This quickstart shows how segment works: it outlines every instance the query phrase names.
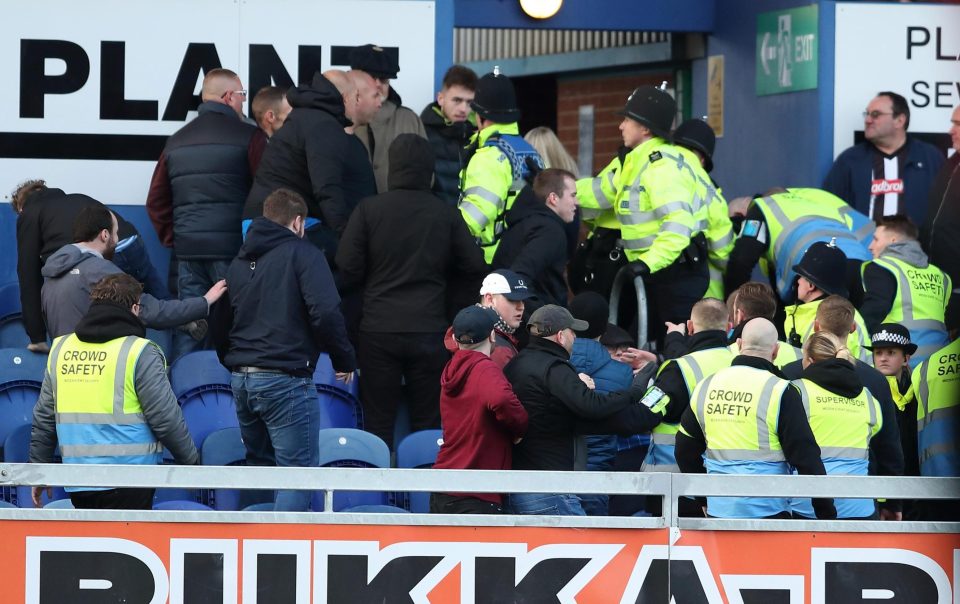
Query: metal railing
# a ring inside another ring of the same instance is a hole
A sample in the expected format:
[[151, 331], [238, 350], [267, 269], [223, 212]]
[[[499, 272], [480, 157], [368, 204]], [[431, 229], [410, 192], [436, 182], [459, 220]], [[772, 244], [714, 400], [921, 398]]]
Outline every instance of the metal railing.
[[629, 325], [619, 325], [619, 309], [621, 297], [625, 288], [632, 284], [636, 295], [637, 311], [637, 348], [644, 348], [648, 340], [648, 316], [647, 297], [643, 280], [641, 276], [635, 276], [628, 265], [620, 269], [614, 280], [611, 291], [609, 305], [609, 322], [628, 329]]
[[[189, 522], [253, 522], [370, 523], [424, 525], [541, 526], [601, 528], [659, 528], [670, 527], [711, 530], [808, 530], [846, 532], [865, 530], [877, 532], [960, 532], [960, 523], [932, 522], [833, 521], [801, 520], [741, 520], [680, 518], [677, 513], [677, 498], [695, 496], [747, 496], [924, 499], [939, 500], [960, 499], [960, 478], [823, 476], [754, 476], [645, 473], [452, 470], [412, 469], [238, 467], [33, 464], [0, 464], [0, 486], [37, 485], [104, 487], [249, 489], [258, 490], [295, 489], [325, 492], [325, 511], [304, 513], [270, 512], [147, 511], [143, 512], [43, 509], [0, 509], [0, 519], [143, 520]], [[333, 492], [344, 491], [522, 493], [556, 493], [661, 496], [663, 513], [662, 517], [461, 516], [420, 514], [363, 514], [333, 512]]]

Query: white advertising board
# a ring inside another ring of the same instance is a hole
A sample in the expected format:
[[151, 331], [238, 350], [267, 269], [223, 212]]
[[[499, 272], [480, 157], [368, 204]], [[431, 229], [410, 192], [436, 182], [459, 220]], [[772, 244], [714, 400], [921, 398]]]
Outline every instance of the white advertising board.
[[373, 42], [397, 54], [401, 69], [394, 86], [406, 105], [419, 112], [434, 93], [435, 3], [428, 0], [172, 0], [160, 3], [143, 0], [98, 0], [94, 2], [38, 0], [17, 4], [0, 40], [0, 80], [7, 86], [0, 98], [0, 192], [5, 198], [20, 180], [44, 177], [50, 186], [88, 194], [108, 204], [142, 205], [164, 139], [194, 117], [204, 70], [219, 66], [236, 70], [249, 93], [247, 109], [255, 91], [264, 85], [290, 85], [309, 80], [315, 71], [335, 67], [344, 68], [350, 47]]
[[862, 112], [877, 92], [888, 90], [904, 95], [910, 106], [911, 116], [909, 130], [913, 133], [947, 137], [952, 109], [960, 104], [960, 5], [884, 4], [838, 2], [836, 6], [835, 38], [834, 157], [853, 144], [857, 132], [864, 130]]

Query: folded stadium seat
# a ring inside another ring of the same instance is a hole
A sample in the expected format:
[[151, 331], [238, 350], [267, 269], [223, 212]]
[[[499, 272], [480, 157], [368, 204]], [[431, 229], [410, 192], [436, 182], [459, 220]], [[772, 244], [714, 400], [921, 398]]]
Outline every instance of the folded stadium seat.
[[0, 286], [0, 347], [7, 348], [25, 348], [30, 341], [22, 324], [19, 285], [17, 281]]
[[319, 412], [319, 425], [320, 429], [329, 428], [345, 428], [362, 429], [363, 421], [362, 408], [358, 400], [346, 391], [317, 385]]
[[335, 371], [332, 365], [329, 355], [325, 353], [321, 353], [317, 362], [317, 367], [314, 374], [314, 381], [318, 386], [326, 386], [340, 390], [348, 393], [356, 399], [359, 399], [359, 383], [356, 372], [354, 372], [354, 377], [350, 384], [346, 384], [336, 379]]
[[[390, 468], [390, 451], [386, 444], [376, 435], [361, 430], [346, 428], [329, 428], [319, 430], [319, 466], [327, 467]], [[362, 505], [385, 505], [389, 503], [387, 494], [383, 492], [357, 491], [335, 491], [334, 496], [334, 512]], [[320, 511], [324, 510], [323, 491], [316, 491], [313, 497], [313, 511]]]
[[243, 511], [251, 511], [255, 512], [272, 511], [274, 510], [274, 503], [270, 502], [263, 502], [250, 505], [243, 508]]
[[174, 394], [179, 400], [185, 395], [202, 387], [217, 386], [229, 390], [231, 382], [231, 374], [220, 362], [215, 352], [210, 350], [203, 350], [187, 354], [176, 360], [170, 369], [170, 379]]
[[411, 513], [407, 510], [393, 505], [360, 505], [342, 510], [343, 512], [350, 513], [377, 513], [400, 514], [404, 514]]
[[172, 358], [173, 348], [173, 336], [171, 330], [159, 330], [150, 328], [146, 328], [146, 338], [157, 344], [161, 349], [168, 364], [169, 364]]
[[72, 502], [69, 498], [65, 498], [49, 502], [43, 506], [46, 509], [75, 509]]
[[2, 444], [13, 430], [19, 426], [32, 424], [33, 410], [39, 396], [44, 370], [45, 356], [32, 353], [24, 349], [0, 349], [0, 444]]
[[179, 398], [181, 408], [187, 428], [196, 446], [200, 449], [208, 435], [223, 428], [235, 428], [239, 426], [234, 397], [232, 392], [229, 388], [225, 389], [220, 385], [202, 386], [188, 392]]
[[[201, 464], [207, 466], [239, 466], [246, 465], [246, 450], [241, 438], [239, 428], [232, 427], [218, 430], [209, 434], [204, 441], [201, 450]], [[248, 505], [261, 502], [266, 498], [273, 500], [273, 491], [255, 490], [243, 491], [235, 489], [209, 489], [204, 491], [201, 499], [209, 506], [218, 511], [234, 511], [242, 509]]]
[[[396, 468], [431, 468], [435, 462], [442, 442], [442, 430], [437, 429], [414, 432], [408, 435], [400, 442], [396, 449]], [[401, 494], [397, 499], [403, 502], [405, 508], [414, 513], [429, 513], [430, 492], [410, 492]]]
[[196, 501], [186, 500], [171, 500], [167, 501], [155, 502], [153, 506], [153, 510], [166, 510], [189, 511], [213, 511], [213, 509]]
[[[17, 427], [11, 431], [3, 443], [4, 456], [3, 461], [7, 463], [29, 463], [29, 447], [32, 427], [29, 423]], [[33, 508], [30, 486], [20, 485], [0, 488], [0, 498], [22, 508]], [[60, 487], [54, 487], [52, 498], [48, 497], [45, 489], [40, 497], [43, 504], [68, 497], [65, 491]]]

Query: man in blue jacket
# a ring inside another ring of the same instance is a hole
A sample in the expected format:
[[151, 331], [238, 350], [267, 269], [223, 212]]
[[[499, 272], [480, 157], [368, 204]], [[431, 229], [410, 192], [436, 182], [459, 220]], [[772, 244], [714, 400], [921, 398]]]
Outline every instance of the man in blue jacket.
[[870, 102], [864, 114], [864, 141], [849, 148], [839, 155], [827, 176], [822, 188], [847, 201], [851, 206], [875, 220], [891, 215], [908, 215], [915, 224], [922, 224], [927, 207], [927, 201], [932, 182], [945, 160], [943, 153], [931, 144], [909, 136], [910, 109], [905, 97], [893, 92], [882, 91]]
[[[232, 384], [242, 438], [246, 447], [247, 465], [308, 467], [318, 465], [319, 408], [313, 377], [319, 353], [328, 351], [338, 379], [349, 382], [356, 365], [354, 349], [347, 338], [345, 322], [339, 308], [340, 300], [323, 252], [303, 239], [307, 208], [302, 196], [292, 191], [280, 188], [265, 199], [263, 216], [253, 220], [239, 254], [228, 268], [227, 281], [231, 292], [229, 308], [217, 309], [228, 316], [214, 324], [221, 328], [230, 323], [229, 338], [220, 338], [218, 352], [224, 365], [232, 370]], [[303, 490], [277, 492], [274, 510], [306, 511], [312, 494]]]

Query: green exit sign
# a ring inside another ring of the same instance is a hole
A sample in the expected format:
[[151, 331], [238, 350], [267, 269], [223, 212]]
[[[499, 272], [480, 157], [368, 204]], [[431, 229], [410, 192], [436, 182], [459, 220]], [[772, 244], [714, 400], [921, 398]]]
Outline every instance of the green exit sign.
[[811, 5], [793, 9], [761, 13], [757, 18], [756, 51], [756, 95], [768, 95], [817, 88], [818, 5]]

